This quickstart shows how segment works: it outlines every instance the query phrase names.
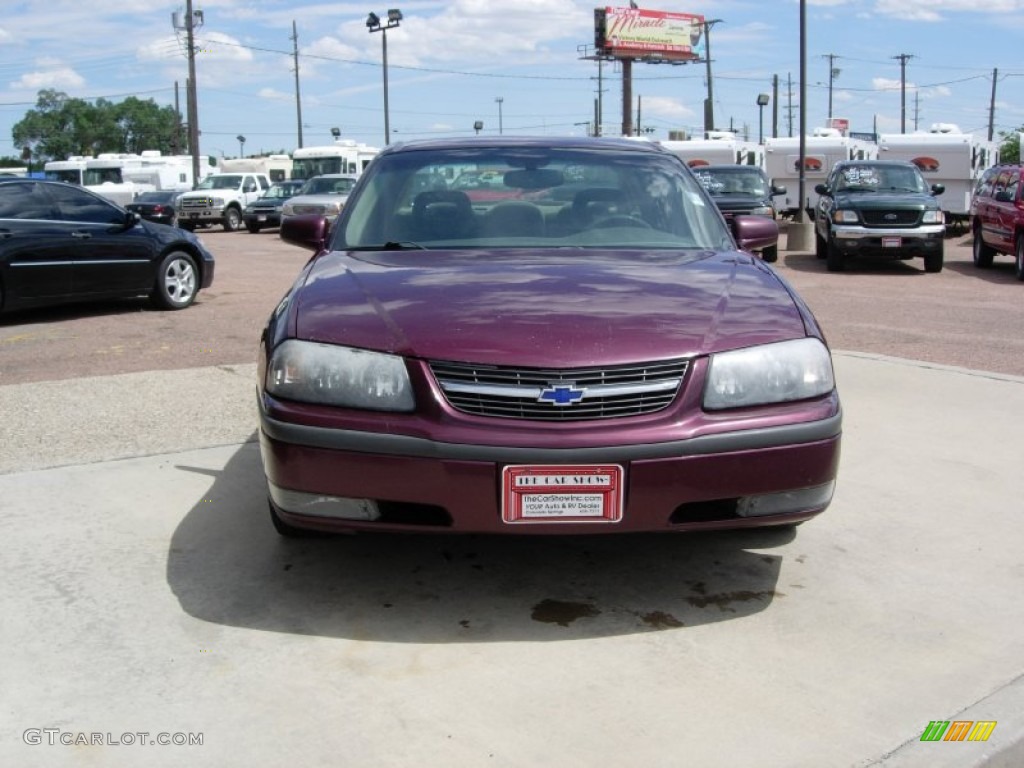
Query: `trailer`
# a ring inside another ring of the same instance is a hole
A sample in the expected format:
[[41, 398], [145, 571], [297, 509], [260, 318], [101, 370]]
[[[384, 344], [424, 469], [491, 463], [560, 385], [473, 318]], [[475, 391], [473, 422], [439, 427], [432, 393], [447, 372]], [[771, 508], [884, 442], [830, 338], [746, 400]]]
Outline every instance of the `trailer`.
[[[818, 199], [814, 186], [825, 181], [836, 162], [847, 160], [869, 160], [878, 158], [878, 146], [872, 142], [843, 135], [836, 128], [817, 128], [813, 134], [804, 137], [804, 169], [805, 191], [804, 209], [813, 215]], [[773, 183], [787, 188], [787, 192], [780, 206], [780, 214], [791, 218], [800, 209], [799, 190], [800, 168], [800, 137], [773, 137], [765, 140], [765, 169]]]
[[217, 173], [261, 173], [266, 175], [274, 182], [290, 179], [293, 169], [293, 160], [288, 154], [272, 154], [265, 156], [254, 156], [245, 158], [227, 159], [221, 161]]
[[330, 145], [297, 148], [292, 154], [293, 165], [291, 178], [305, 180], [317, 175], [343, 173], [359, 175], [363, 172], [370, 162], [379, 152], [378, 148], [351, 140], [339, 139]]
[[961, 132], [954, 124], [934, 124], [928, 132], [921, 131], [908, 134], [884, 134], [879, 137], [879, 156], [883, 159], [893, 159], [910, 161], [916, 164], [929, 184], [942, 184], [946, 189], [938, 198], [944, 211], [947, 225], [953, 228], [964, 227], [968, 221], [972, 191], [984, 171], [999, 162], [999, 143]]
[[44, 165], [44, 178], [53, 181], [61, 181], [81, 186], [84, 182], [83, 176], [87, 157], [83, 156], [71, 156], [64, 160], [57, 160], [47, 161]]
[[707, 132], [704, 139], [671, 140], [659, 141], [660, 145], [677, 155], [691, 167], [726, 164], [763, 166], [764, 158], [764, 148], [757, 143], [740, 139], [735, 132], [721, 131]]

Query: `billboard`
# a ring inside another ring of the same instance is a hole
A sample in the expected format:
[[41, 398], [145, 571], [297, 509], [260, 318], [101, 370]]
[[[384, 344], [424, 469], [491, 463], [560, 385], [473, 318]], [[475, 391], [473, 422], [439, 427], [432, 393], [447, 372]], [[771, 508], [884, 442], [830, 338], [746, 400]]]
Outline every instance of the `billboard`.
[[627, 7], [623, 8], [604, 7], [595, 9], [595, 46], [599, 54], [616, 58], [674, 61], [691, 61], [704, 59], [706, 54], [706, 43], [704, 33], [704, 19], [702, 15], [657, 11]]

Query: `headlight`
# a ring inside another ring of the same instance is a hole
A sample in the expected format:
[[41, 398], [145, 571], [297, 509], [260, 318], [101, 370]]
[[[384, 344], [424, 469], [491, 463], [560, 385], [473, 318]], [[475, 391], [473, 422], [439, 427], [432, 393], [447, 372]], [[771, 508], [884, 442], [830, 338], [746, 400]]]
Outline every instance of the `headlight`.
[[704, 408], [713, 410], [801, 400], [826, 394], [835, 387], [830, 354], [824, 344], [814, 337], [795, 340], [758, 346], [712, 355], [704, 395]]
[[942, 224], [944, 221], [944, 215], [942, 210], [932, 210], [930, 211], [925, 211], [922, 220], [923, 223], [928, 224]]
[[859, 222], [857, 211], [840, 209], [834, 212], [832, 218], [835, 223], [844, 224], [854, 224]]
[[218, 197], [211, 197], [211, 207], [222, 207], [225, 203], [224, 198]]
[[397, 356], [339, 346], [287, 339], [274, 351], [268, 366], [266, 377], [266, 390], [272, 394], [287, 399], [305, 402], [374, 410], [401, 411], [413, 411], [414, 399], [404, 360]]
[[753, 208], [750, 212], [751, 215], [759, 215], [763, 216], [774, 217], [775, 213], [773, 208], [769, 206], [760, 206]]

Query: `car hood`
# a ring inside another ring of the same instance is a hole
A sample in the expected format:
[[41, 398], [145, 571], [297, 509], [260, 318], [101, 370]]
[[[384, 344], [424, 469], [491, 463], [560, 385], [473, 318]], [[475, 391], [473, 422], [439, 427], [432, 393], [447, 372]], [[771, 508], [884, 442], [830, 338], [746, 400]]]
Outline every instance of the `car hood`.
[[771, 269], [741, 252], [616, 252], [568, 249], [554, 257], [549, 249], [542, 258], [526, 250], [495, 251], [421, 251], [324, 254], [314, 261], [289, 302], [294, 334], [301, 339], [379, 350], [412, 357], [493, 364], [569, 367], [685, 357], [808, 335], [801, 307]]
[[900, 208], [911, 209], [935, 209], [939, 208], [939, 203], [934, 196], [922, 193], [862, 191], [852, 191], [835, 193], [835, 200], [837, 207], [848, 207], [864, 209], [896, 209]]

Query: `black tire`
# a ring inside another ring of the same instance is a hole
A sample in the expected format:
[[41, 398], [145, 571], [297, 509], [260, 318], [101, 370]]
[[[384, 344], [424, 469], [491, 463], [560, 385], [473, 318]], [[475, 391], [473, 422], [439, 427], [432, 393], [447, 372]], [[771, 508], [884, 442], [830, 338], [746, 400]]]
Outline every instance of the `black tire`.
[[815, 235], [815, 254], [818, 259], [825, 259], [827, 256], [827, 244], [824, 238], [816, 232]]
[[240, 212], [237, 207], [229, 206], [224, 214], [223, 223], [223, 228], [225, 231], [232, 232], [237, 231], [242, 225], [242, 217]]
[[1018, 280], [1024, 281], [1024, 235], [1018, 235], [1015, 244], [1015, 274]]
[[844, 255], [835, 245], [833, 241], [829, 240], [826, 245], [826, 251], [827, 269], [831, 272], [841, 272], [845, 270], [845, 259]]
[[778, 245], [762, 249], [761, 256], [763, 261], [769, 263], [775, 263], [778, 258]]
[[940, 243], [938, 248], [935, 253], [926, 254], [924, 258], [925, 272], [930, 273], [937, 273], [942, 271], [944, 263], [944, 244]]
[[261, 225], [257, 222], [246, 222], [245, 226], [248, 232], [254, 234], [259, 233], [261, 229]]
[[179, 228], [191, 232], [195, 231], [195, 224], [188, 222], [183, 222], [179, 221], [178, 224]]
[[980, 224], [975, 225], [973, 241], [973, 261], [976, 267], [986, 268], [991, 267], [995, 253], [994, 249], [989, 246], [984, 242]]
[[183, 251], [172, 251], [164, 257], [157, 272], [156, 283], [152, 295], [153, 301], [161, 308], [171, 310], [181, 310], [192, 304], [199, 290], [199, 274], [195, 261], [191, 255]]

